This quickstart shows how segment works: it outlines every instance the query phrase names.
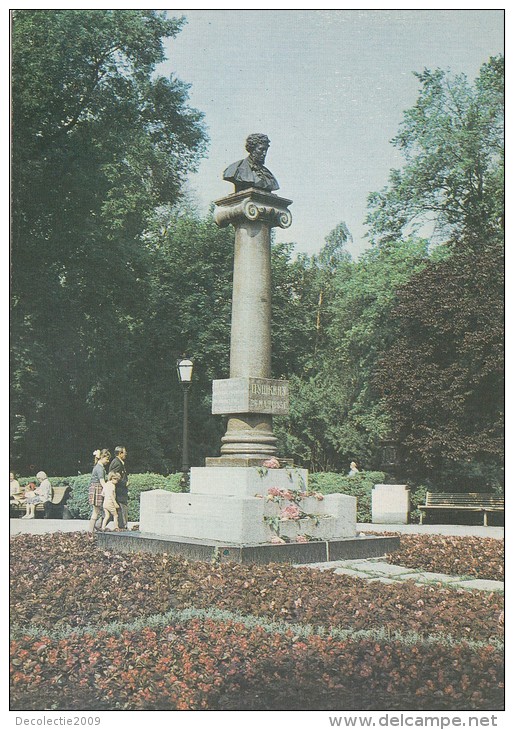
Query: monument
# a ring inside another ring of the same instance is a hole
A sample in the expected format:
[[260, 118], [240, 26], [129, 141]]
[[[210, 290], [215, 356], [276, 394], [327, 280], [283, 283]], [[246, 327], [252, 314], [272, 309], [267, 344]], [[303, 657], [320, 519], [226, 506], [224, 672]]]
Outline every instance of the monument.
[[292, 201], [279, 197], [270, 191], [278, 189], [278, 182], [264, 164], [269, 143], [267, 136], [253, 133], [246, 139], [247, 158], [230, 165], [223, 174], [224, 179], [235, 184], [235, 193], [216, 201], [215, 222], [220, 227], [234, 225], [235, 237], [229, 379], [213, 381], [212, 413], [229, 416], [226, 433], [222, 440], [221, 457], [206, 460], [206, 466], [261, 466], [263, 460], [277, 454], [276, 439], [272, 431], [272, 415], [288, 415], [288, 382], [271, 378], [271, 297], [272, 293], [270, 232], [273, 227], [289, 228], [292, 220], [288, 207]]
[[[232, 164], [224, 172], [223, 178], [235, 185], [234, 192], [216, 201], [215, 222], [220, 227], [233, 225], [235, 234], [229, 378], [213, 380], [212, 414], [227, 416], [227, 429], [221, 440], [220, 454], [206, 459], [205, 467], [191, 467], [190, 493], [173, 493], [160, 489], [142, 493], [140, 500], [140, 532], [133, 535], [115, 534], [117, 549], [176, 552], [194, 558], [264, 562], [317, 562], [348, 557], [371, 557], [392, 549], [391, 538], [356, 538], [356, 498], [338, 493], [324, 496], [309, 492], [307, 470], [293, 467], [292, 460], [278, 458], [272, 418], [287, 415], [289, 404], [288, 381], [273, 378], [271, 370], [271, 228], [291, 226], [290, 200], [277, 196], [278, 182], [264, 164], [270, 142], [265, 134], [251, 134], [246, 141], [248, 157]], [[104, 533], [99, 538], [101, 542], [110, 540]]]

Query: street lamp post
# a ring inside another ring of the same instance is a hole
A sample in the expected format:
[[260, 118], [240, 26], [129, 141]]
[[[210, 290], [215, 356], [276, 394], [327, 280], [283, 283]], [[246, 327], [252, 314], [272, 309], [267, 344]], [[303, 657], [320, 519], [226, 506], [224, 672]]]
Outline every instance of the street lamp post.
[[177, 361], [177, 371], [178, 377], [183, 389], [184, 400], [183, 401], [183, 437], [182, 460], [182, 471], [181, 486], [184, 492], [189, 484], [189, 470], [188, 439], [188, 392], [191, 385], [193, 368], [193, 362], [189, 358], [183, 357]]

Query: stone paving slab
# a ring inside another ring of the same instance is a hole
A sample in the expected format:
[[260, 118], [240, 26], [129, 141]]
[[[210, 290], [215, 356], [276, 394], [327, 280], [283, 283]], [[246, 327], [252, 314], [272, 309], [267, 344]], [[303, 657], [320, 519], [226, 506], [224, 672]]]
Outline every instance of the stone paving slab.
[[473, 589], [478, 590], [496, 591], [503, 592], [504, 590], [504, 583], [500, 581], [496, 581], [479, 579], [472, 579], [468, 580], [459, 580], [456, 585], [464, 589], [471, 590]]
[[453, 576], [445, 574], [419, 571], [414, 571], [409, 574], [404, 574], [402, 577], [407, 580], [416, 580], [419, 584], [434, 583], [454, 583], [460, 580], [459, 576]]
[[365, 579], [370, 577], [367, 575], [362, 574], [364, 573], [348, 568], [340, 567], [333, 570], [334, 574], [341, 575], [347, 575], [353, 577], [361, 578]]
[[338, 575], [345, 575], [366, 580], [370, 582], [397, 583], [407, 580], [412, 581], [415, 585], [424, 586], [440, 583], [455, 588], [494, 591], [504, 591], [504, 583], [500, 581], [470, 579], [438, 573], [426, 572], [390, 564], [375, 558], [365, 560], [355, 560], [339, 561], [332, 563], [323, 563], [300, 566], [323, 570], [331, 570]]
[[413, 569], [381, 561], [373, 560], [365, 561], [359, 560], [354, 560], [350, 561], [346, 561], [345, 567], [347, 567], [354, 571], [380, 576], [381, 574], [385, 577], [403, 576], [403, 575], [415, 572]]

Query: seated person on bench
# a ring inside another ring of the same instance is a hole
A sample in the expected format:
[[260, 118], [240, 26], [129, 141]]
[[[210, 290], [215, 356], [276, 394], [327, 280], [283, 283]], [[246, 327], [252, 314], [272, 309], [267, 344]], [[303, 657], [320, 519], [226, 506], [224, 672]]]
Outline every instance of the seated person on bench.
[[14, 473], [10, 472], [10, 500], [11, 504], [16, 505], [25, 505], [25, 500], [24, 491], [15, 477]]
[[36, 477], [40, 484], [32, 493], [28, 492], [26, 494], [26, 513], [22, 518], [33, 519], [35, 516], [36, 505], [42, 503], [44, 506], [45, 518], [49, 518], [52, 501], [52, 486], [45, 472], [41, 471], [37, 473]]

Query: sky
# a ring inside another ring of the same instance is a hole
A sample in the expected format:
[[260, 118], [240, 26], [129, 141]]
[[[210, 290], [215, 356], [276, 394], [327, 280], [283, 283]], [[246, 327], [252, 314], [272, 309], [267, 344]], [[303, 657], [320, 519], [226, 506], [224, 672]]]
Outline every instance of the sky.
[[404, 111], [415, 105], [420, 84], [412, 73], [438, 68], [475, 78], [482, 64], [504, 50], [503, 10], [358, 10], [207, 10], [189, 9], [168, 11], [171, 16], [186, 15], [187, 23], [176, 38], [165, 41], [167, 60], [157, 71], [173, 75], [190, 84], [190, 105], [202, 111], [210, 140], [208, 156], [189, 180], [189, 187], [202, 212], [206, 212], [211, 202], [232, 192], [233, 185], [222, 180], [222, 171], [231, 163], [246, 156], [244, 142], [250, 132], [266, 133], [272, 142], [265, 163], [281, 184], [277, 194], [292, 200], [293, 223], [288, 230], [275, 229], [277, 240], [296, 242], [295, 251], [314, 254], [323, 246], [325, 238], [340, 221], [345, 221], [355, 241], [348, 248], [355, 258], [369, 245], [364, 223], [368, 193], [382, 189], [387, 184], [390, 169], [402, 166], [403, 158], [390, 142], [398, 130]]

